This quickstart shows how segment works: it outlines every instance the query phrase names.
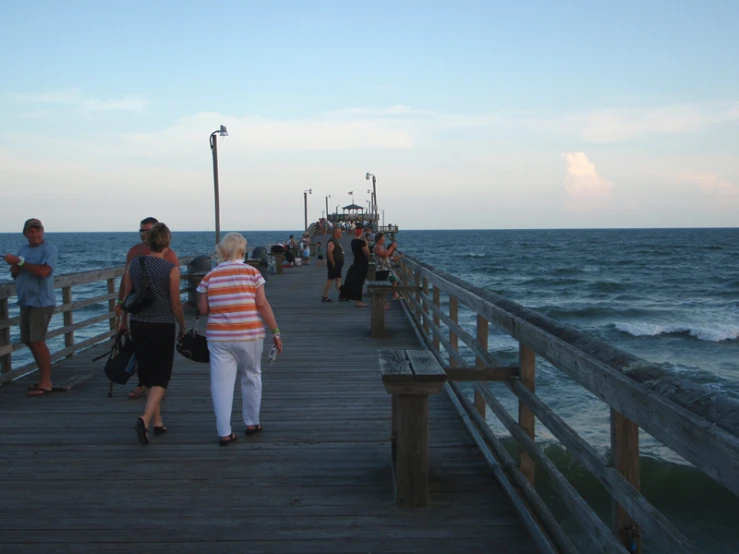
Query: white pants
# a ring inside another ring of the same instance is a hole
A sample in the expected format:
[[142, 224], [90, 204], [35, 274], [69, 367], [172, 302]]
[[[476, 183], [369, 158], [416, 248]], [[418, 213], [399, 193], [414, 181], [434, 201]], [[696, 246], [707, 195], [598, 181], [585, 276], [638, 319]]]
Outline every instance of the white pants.
[[263, 339], [258, 340], [226, 342], [208, 341], [208, 347], [210, 352], [211, 392], [216, 418], [217, 430], [219, 437], [226, 437], [231, 435], [231, 419], [235, 382], [237, 371], [240, 376], [242, 396], [242, 414], [245, 425], [252, 426], [260, 423], [260, 413], [262, 388], [261, 373], [261, 358], [263, 347]]

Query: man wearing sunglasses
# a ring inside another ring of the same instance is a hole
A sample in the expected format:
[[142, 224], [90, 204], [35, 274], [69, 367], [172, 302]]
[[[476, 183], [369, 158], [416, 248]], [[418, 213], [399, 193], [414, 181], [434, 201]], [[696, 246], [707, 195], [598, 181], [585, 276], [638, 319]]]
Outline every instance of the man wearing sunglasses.
[[[132, 259], [139, 256], [147, 256], [151, 253], [146, 241], [147, 235], [153, 226], [159, 222], [155, 217], [149, 217], [144, 219], [140, 222], [139, 231], [141, 241], [129, 249], [126, 259], [126, 271]], [[125, 317], [128, 315], [123, 313], [121, 306], [123, 302], [123, 280], [121, 280], [118, 293], [118, 300], [116, 308], [116, 314], [120, 317]], [[164, 259], [174, 264], [179, 267], [180, 263], [177, 255], [171, 248], [165, 249]], [[137, 399], [144, 395], [145, 388], [139, 380], [138, 386], [129, 393], [129, 399]]]

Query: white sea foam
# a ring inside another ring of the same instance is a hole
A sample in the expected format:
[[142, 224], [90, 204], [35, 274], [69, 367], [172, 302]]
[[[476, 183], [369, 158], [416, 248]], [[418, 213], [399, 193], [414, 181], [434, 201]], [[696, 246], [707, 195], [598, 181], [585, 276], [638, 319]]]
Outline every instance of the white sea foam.
[[711, 327], [707, 326], [691, 325], [663, 325], [648, 323], [632, 323], [616, 322], [615, 326], [617, 330], [636, 336], [656, 336], [666, 334], [679, 334], [686, 333], [699, 340], [710, 342], [720, 342], [728, 340], [736, 340], [739, 336], [739, 326], [730, 324], [725, 324]]

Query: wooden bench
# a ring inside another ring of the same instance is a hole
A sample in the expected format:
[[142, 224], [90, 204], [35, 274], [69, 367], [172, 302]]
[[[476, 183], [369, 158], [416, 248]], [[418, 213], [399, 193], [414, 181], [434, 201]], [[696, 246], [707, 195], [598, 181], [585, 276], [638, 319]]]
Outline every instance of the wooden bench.
[[383, 385], [388, 393], [392, 395], [392, 409], [391, 460], [394, 471], [396, 499], [397, 506], [402, 508], [425, 507], [429, 504], [428, 461], [429, 439], [429, 394], [439, 394], [447, 380], [446, 373], [430, 351], [416, 350], [379, 350], [378, 354]]
[[284, 254], [280, 253], [276, 254], [270, 254], [270, 258], [274, 258], [276, 271], [276, 274], [283, 274], [283, 265], [285, 258]]
[[367, 292], [371, 298], [371, 337], [376, 338], [385, 337], [385, 297], [392, 292], [417, 292], [421, 288], [414, 285], [400, 285], [394, 286], [388, 281], [367, 280]]
[[208, 272], [189, 272], [181, 275], [181, 279], [187, 281], [187, 285], [186, 289], [188, 293], [188, 299], [187, 303], [192, 306], [196, 306], [196, 290], [203, 278]]

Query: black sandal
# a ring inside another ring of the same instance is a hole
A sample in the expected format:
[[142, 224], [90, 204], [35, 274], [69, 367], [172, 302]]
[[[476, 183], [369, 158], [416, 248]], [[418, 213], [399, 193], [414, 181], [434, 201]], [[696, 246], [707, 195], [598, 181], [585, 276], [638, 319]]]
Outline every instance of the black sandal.
[[139, 417], [135, 425], [135, 429], [137, 433], [137, 437], [139, 442], [144, 446], [148, 444], [149, 440], [148, 431], [145, 423], [143, 419]]
[[221, 438], [219, 438], [219, 445], [222, 446], [227, 446], [233, 442], [237, 441], [237, 437], [233, 431], [229, 437]]
[[256, 426], [249, 426], [245, 429], [245, 433], [248, 437], [249, 436], [262, 431], [263, 428], [261, 424], [257, 424]]
[[162, 426], [158, 427], [159, 426], [154, 426], [154, 432], [155, 436], [159, 437], [161, 435], [166, 434], [168, 430], [166, 426]]

